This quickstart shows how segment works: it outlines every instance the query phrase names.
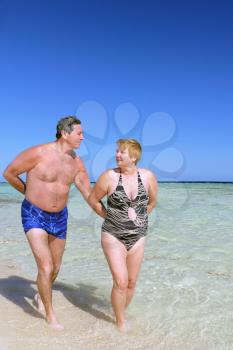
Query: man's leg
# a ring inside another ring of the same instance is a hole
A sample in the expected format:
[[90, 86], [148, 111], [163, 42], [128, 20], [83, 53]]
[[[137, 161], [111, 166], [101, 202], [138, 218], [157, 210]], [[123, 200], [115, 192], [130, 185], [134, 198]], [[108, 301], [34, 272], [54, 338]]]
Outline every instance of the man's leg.
[[47, 322], [54, 328], [60, 329], [64, 328], [58, 322], [55, 316], [52, 305], [52, 286], [53, 264], [53, 260], [51, 252], [49, 248], [48, 235], [45, 231], [41, 229], [33, 228], [28, 231], [26, 235], [28, 240], [37, 264], [38, 270], [37, 282], [38, 288], [39, 293], [45, 308], [46, 318]]
[[[56, 238], [56, 237], [50, 234], [48, 236], [48, 240], [49, 248], [51, 253], [53, 264], [53, 270], [51, 278], [52, 285], [55, 280], [59, 272], [65, 247], [66, 241], [65, 239]], [[39, 293], [37, 293], [34, 298], [37, 305], [38, 309], [41, 313], [45, 313], [44, 305], [40, 297]]]
[[53, 270], [52, 279], [52, 283], [54, 282], [59, 272], [61, 264], [64, 251], [65, 247], [66, 241], [65, 239], [56, 238], [56, 237], [52, 235], [48, 235], [48, 240], [49, 248], [51, 253], [53, 264]]
[[137, 279], [140, 269], [144, 254], [145, 237], [141, 237], [129, 251], [127, 255], [127, 261], [126, 259], [128, 274], [128, 284], [126, 302], [126, 307], [128, 306], [132, 299], [134, 292]]

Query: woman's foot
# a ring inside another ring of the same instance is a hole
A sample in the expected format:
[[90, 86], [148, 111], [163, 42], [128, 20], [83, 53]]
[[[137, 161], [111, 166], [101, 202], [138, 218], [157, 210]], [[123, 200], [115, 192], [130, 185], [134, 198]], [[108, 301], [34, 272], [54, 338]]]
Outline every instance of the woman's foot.
[[117, 330], [121, 332], [125, 332], [123, 333], [130, 331], [131, 327], [129, 322], [125, 320], [124, 322], [120, 322], [116, 324]]

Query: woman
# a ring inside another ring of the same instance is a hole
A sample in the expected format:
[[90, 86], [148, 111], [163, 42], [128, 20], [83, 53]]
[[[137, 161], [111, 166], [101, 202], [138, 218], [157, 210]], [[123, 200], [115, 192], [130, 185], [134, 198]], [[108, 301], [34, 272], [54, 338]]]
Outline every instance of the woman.
[[[102, 228], [102, 234], [101, 241], [103, 250], [113, 277], [113, 285], [111, 297], [112, 305], [116, 318], [116, 325], [121, 330], [125, 330], [124, 310], [128, 306], [132, 299], [136, 282], [142, 261], [144, 252], [145, 238], [147, 232], [148, 220], [148, 216], [155, 206], [156, 201], [157, 185], [156, 179], [152, 172], [146, 169], [137, 168], [136, 165], [141, 156], [141, 146], [136, 140], [130, 139], [121, 139], [117, 141], [118, 147], [116, 153], [117, 168], [108, 170], [102, 174], [96, 183], [89, 197], [88, 201], [91, 206], [99, 215], [105, 219]], [[108, 197], [107, 206], [107, 210], [100, 201], [106, 194]]]

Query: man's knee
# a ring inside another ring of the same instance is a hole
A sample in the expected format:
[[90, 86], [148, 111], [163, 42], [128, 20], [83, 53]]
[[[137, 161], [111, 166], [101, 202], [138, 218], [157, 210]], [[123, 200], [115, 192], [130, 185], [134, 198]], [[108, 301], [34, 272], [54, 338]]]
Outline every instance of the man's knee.
[[50, 262], [44, 262], [41, 264], [39, 266], [38, 271], [39, 269], [39, 274], [40, 274], [49, 278], [51, 278], [51, 277], [53, 274], [54, 269], [54, 265], [53, 265], [52, 261], [48, 261]]
[[52, 279], [54, 280], [57, 276], [59, 272], [60, 268], [60, 265], [62, 264], [54, 264], [53, 266]]

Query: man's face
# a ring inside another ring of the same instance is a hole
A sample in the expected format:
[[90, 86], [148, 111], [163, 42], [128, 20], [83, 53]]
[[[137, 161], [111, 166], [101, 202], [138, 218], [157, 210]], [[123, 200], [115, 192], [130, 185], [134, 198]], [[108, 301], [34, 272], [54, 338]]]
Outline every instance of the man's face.
[[82, 129], [81, 125], [77, 125], [77, 124], [73, 126], [73, 130], [70, 134], [66, 134], [67, 140], [73, 148], [79, 148], [81, 143], [84, 138]]

